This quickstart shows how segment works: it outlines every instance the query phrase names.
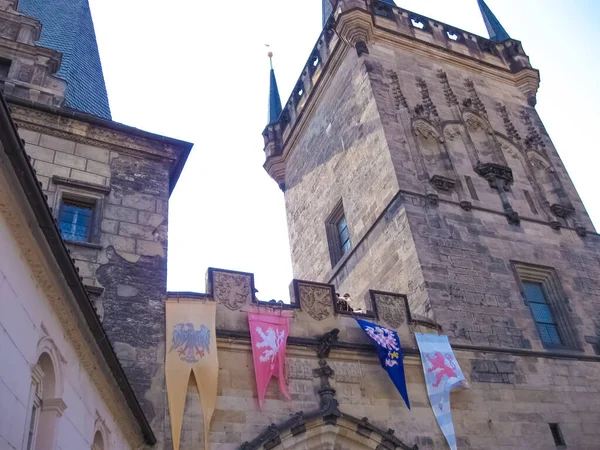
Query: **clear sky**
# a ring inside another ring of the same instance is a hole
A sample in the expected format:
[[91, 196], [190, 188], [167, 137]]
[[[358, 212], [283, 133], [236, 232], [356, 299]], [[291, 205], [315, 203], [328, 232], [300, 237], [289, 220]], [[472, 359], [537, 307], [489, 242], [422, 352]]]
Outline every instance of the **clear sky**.
[[[262, 131], [266, 124], [269, 65], [264, 44], [271, 44], [282, 99], [285, 103], [321, 31], [321, 0], [239, 0], [217, 1], [177, 0], [90, 0], [114, 120], [146, 130], [196, 143], [170, 203], [169, 252], [169, 290], [205, 291], [204, 275], [209, 266], [255, 273], [259, 299], [287, 299], [292, 275], [283, 194], [262, 167], [264, 160]], [[600, 225], [600, 203], [597, 180], [600, 148], [593, 132], [600, 126], [599, 49], [600, 2], [596, 0], [486, 0], [513, 38], [521, 40], [535, 67], [541, 70], [542, 83], [538, 98], [538, 110], [594, 222]], [[487, 35], [475, 0], [395, 0], [399, 6], [483, 36]]]

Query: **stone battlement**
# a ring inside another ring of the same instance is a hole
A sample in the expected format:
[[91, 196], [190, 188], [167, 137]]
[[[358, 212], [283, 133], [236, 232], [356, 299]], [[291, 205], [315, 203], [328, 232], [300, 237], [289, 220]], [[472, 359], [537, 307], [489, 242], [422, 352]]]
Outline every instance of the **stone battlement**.
[[[371, 345], [369, 340], [354, 319], [355, 317], [379, 323], [398, 331], [400, 337], [409, 348], [417, 348], [413, 337], [414, 331], [440, 330], [439, 325], [429, 319], [411, 313], [407, 296], [402, 294], [370, 290], [365, 299], [354, 300], [338, 296], [333, 285], [294, 279], [290, 286], [291, 300], [289, 304], [273, 301], [260, 301], [255, 297], [254, 274], [213, 268], [209, 268], [207, 272], [206, 294], [183, 292], [169, 292], [169, 299], [180, 299], [217, 302], [216, 326], [218, 337], [245, 337], [249, 332], [247, 312], [263, 309], [290, 315], [290, 343], [308, 345], [309, 341], [334, 329], [338, 329], [340, 342], [353, 344], [353, 350], [358, 345]], [[353, 305], [355, 312], [347, 307]]]
[[329, 18], [311, 53], [298, 81], [277, 122], [268, 125], [264, 131], [266, 161], [265, 168], [284, 190], [284, 163], [278, 157], [284, 155], [298, 125], [314, 105], [313, 99], [319, 97], [319, 85], [324, 85], [325, 72], [334, 72], [349, 48], [354, 47], [359, 56], [368, 55], [370, 44], [385, 43], [409, 49], [438, 60], [443, 60], [462, 66], [468, 65], [473, 69], [480, 70], [484, 68], [508, 78], [525, 92], [535, 95], [539, 81], [537, 70], [533, 69], [519, 41], [509, 39], [503, 42], [496, 42], [398, 7], [376, 2], [372, 5], [363, 0], [339, 0], [333, 14]]

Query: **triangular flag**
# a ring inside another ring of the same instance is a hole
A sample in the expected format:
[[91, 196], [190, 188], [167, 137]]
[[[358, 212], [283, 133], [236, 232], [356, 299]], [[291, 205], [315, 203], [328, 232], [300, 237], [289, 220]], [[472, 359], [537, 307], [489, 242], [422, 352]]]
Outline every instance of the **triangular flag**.
[[386, 371], [404, 400], [410, 410], [410, 402], [408, 396], [403, 361], [403, 354], [399, 338], [397, 332], [367, 321], [356, 319], [358, 323], [365, 332], [371, 339], [375, 343], [380, 361], [381, 365]]
[[166, 382], [173, 443], [174, 450], [179, 449], [187, 390], [191, 371], [193, 370], [201, 400], [204, 418], [205, 444], [205, 450], [210, 449], [210, 423], [216, 406], [218, 373], [219, 369], [217, 354], [216, 334], [215, 329], [216, 302], [180, 301], [167, 301], [166, 306]]
[[450, 392], [455, 389], [469, 386], [452, 350], [447, 336], [415, 333], [416, 338], [420, 351], [429, 399], [435, 416], [442, 431], [451, 449], [457, 450], [457, 446], [450, 405]]
[[249, 323], [253, 356], [259, 403], [261, 410], [268, 384], [272, 376], [278, 377], [280, 390], [287, 399], [291, 400], [286, 382], [285, 362], [286, 344], [289, 331], [289, 318], [278, 314], [266, 313], [249, 313]]

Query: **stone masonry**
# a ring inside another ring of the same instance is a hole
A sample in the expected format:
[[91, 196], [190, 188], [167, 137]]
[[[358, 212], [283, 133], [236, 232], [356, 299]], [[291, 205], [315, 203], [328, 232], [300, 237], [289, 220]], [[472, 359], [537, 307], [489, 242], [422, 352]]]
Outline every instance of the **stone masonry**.
[[[352, 316], [336, 310], [333, 305], [333, 286], [295, 280], [291, 305], [280, 306], [258, 301], [250, 294], [254, 285], [253, 275], [209, 268], [207, 294], [169, 293], [169, 298], [217, 302], [218, 353], [220, 365], [217, 406], [211, 426], [211, 448], [218, 450], [234, 450], [266, 433], [272, 423], [276, 428], [269, 441], [252, 448], [276, 449], [375, 448], [391, 436], [382, 430], [394, 430], [393, 436], [410, 448], [416, 444], [420, 450], [446, 448], [444, 439], [436, 423], [427, 397], [423, 372], [413, 332], [436, 332], [432, 325], [417, 320], [403, 302], [390, 303], [391, 308], [381, 308], [382, 297], [374, 295], [380, 313], [365, 318], [396, 329], [402, 341], [407, 382], [412, 409], [408, 410], [376, 358], [375, 350]], [[507, 353], [498, 348], [478, 350], [473, 346], [457, 344], [453, 347], [471, 388], [451, 393], [451, 401], [459, 448], [489, 450], [503, 449], [522, 450], [556, 448], [548, 424], [558, 424], [569, 448], [592, 450], [597, 448], [599, 415], [596, 407], [600, 377], [598, 357], [555, 355], [541, 351], [523, 350]], [[276, 381], [271, 380], [263, 409], [259, 411], [249, 336], [247, 313], [253, 309], [291, 315], [287, 355], [287, 380], [293, 401], [287, 402], [279, 392]], [[334, 344], [326, 363], [335, 371], [331, 382], [341, 415], [330, 429], [319, 419], [311, 419], [310, 411], [318, 410], [320, 382], [312, 370], [319, 368], [316, 338], [334, 329], [339, 328], [339, 341]], [[182, 450], [198, 448], [203, 441], [202, 411], [193, 376], [188, 388], [181, 445]], [[366, 435], [362, 417], [380, 430]], [[299, 422], [290, 419], [302, 411], [304, 420]], [[219, 289], [220, 285], [237, 286], [236, 290]], [[352, 417], [358, 418], [359, 424], [348, 422]], [[170, 441], [170, 429], [167, 434], [167, 449]]]
[[[588, 399], [598, 400], [597, 393], [580, 386], [600, 377], [598, 362], [600, 299], [600, 240], [534, 106], [540, 78], [518, 40], [491, 41], [383, 2], [339, 0], [278, 122], [267, 125], [265, 132], [266, 169], [285, 194], [294, 277], [329, 284], [341, 295], [348, 293], [355, 309], [373, 312], [371, 289], [406, 294], [411, 315], [436, 326], [449, 336], [473, 385], [467, 402], [455, 407], [464, 431], [459, 448], [553, 448], [553, 441], [540, 441], [550, 423], [566, 424], [576, 432], [567, 441], [570, 448], [594, 449], [600, 441], [592, 427], [575, 418], [577, 408], [588, 409]], [[561, 336], [561, 345], [553, 346], [542, 340], [523, 290], [522, 282], [542, 283]], [[351, 248], [340, 260], [333, 260], [327, 220], [341, 206], [350, 232]], [[572, 395], [556, 400], [553, 383], [563, 392], [587, 391], [587, 396]], [[478, 412], [474, 395], [481, 393], [489, 410]], [[563, 415], [556, 423], [544, 414], [549, 410]], [[511, 433], [496, 426], [514, 421]], [[557, 401], [550, 409], [546, 401]]]

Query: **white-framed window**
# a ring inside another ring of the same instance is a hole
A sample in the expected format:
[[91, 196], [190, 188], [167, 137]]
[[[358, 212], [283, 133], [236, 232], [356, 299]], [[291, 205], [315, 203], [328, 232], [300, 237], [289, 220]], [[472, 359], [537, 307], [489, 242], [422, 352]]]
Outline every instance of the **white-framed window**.
[[26, 421], [27, 427], [25, 431], [24, 444], [23, 448], [26, 450], [34, 450], [38, 424], [42, 401], [42, 381], [45, 375], [40, 366], [37, 364], [32, 367], [32, 371], [31, 375], [32, 381], [30, 394], [29, 409], [28, 416]]

